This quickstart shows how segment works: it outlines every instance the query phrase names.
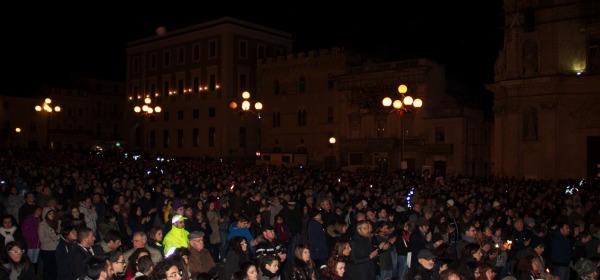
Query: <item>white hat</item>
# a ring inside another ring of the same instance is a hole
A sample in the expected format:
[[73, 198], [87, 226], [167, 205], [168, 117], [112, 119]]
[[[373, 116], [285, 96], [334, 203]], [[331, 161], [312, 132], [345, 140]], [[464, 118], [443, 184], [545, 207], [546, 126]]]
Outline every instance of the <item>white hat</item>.
[[450, 206], [454, 206], [454, 204], [455, 204], [453, 199], [449, 199], [448, 201], [447, 199], [447, 205]]
[[496, 207], [501, 205], [500, 204], [498, 201], [494, 201], [492, 205], [492, 207]]

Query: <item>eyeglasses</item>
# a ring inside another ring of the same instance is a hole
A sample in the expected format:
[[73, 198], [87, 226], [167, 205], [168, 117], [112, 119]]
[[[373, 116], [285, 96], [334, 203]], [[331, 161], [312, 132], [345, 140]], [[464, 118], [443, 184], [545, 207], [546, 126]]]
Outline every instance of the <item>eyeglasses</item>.
[[239, 244], [243, 245], [247, 245], [247, 243], [245, 242]]
[[118, 261], [113, 263], [120, 264], [124, 264], [127, 262], [123, 261]]
[[10, 252], [8, 253], [17, 254], [21, 254], [25, 253], [25, 250], [11, 250], [7, 252]]
[[172, 278], [173, 279], [178, 277], [176, 276], [181, 276], [183, 275], [183, 271], [179, 270], [181, 271], [175, 272], [174, 272], [168, 275], [168, 278]]
[[133, 240], [133, 242], [143, 242], [147, 240], [145, 239], [142, 239], [138, 240]]

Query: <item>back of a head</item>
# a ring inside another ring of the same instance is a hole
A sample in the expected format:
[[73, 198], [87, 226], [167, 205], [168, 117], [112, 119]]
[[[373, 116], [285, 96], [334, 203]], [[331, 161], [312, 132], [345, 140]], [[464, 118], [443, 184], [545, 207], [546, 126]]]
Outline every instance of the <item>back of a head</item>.
[[137, 260], [137, 270], [145, 275], [149, 275], [150, 272], [154, 264], [150, 256], [148, 255], [144, 255]]

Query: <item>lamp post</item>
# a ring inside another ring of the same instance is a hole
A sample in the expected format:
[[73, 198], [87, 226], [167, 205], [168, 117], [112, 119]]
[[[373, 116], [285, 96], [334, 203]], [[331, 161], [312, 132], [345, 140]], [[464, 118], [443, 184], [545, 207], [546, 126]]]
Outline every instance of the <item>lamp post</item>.
[[53, 149], [54, 147], [53, 143], [50, 138], [50, 128], [52, 115], [54, 112], [58, 112], [62, 111], [60, 106], [56, 106], [52, 107], [51, 102], [52, 104], [52, 100], [50, 98], [46, 98], [43, 103], [44, 104], [35, 106], [35, 111], [40, 112], [45, 112], [48, 114], [47, 119], [47, 144], [49, 149]]
[[[148, 95], [144, 100], [144, 105], [140, 106], [136, 106], [132, 109], [137, 115], [142, 116], [150, 117], [162, 112], [162, 108], [160, 106], [156, 106], [152, 107], [151, 105], [152, 101], [150, 97]], [[145, 138], [145, 124], [143, 128], [144, 131], [140, 132], [144, 135], [140, 136]]]
[[331, 136], [328, 141], [331, 152], [329, 163], [328, 165], [330, 169], [334, 169], [332, 168], [336, 166], [335, 161], [334, 149], [334, 145], [336, 142], [337, 141], [335, 137]]
[[[243, 101], [241, 103], [241, 108], [236, 112], [242, 113], [246, 112], [250, 112], [257, 115], [259, 119], [261, 118], [260, 113], [260, 112], [263, 108], [263, 104], [259, 101], [255, 102], [254, 105], [254, 110], [251, 109], [251, 103], [249, 99], [250, 99], [251, 95], [248, 91], [244, 91], [242, 94]], [[234, 101], [231, 101], [229, 105], [232, 110], [236, 110], [238, 108], [238, 104]]]
[[20, 145], [20, 136], [19, 138], [21, 131], [22, 131], [20, 127], [16, 127], [15, 129], [16, 135], [17, 148], [21, 148], [19, 147]]
[[401, 152], [400, 156], [401, 160], [401, 169], [407, 169], [407, 165], [404, 159], [404, 154], [405, 138], [406, 134], [404, 128], [404, 113], [416, 113], [417, 110], [423, 106], [423, 102], [420, 98], [413, 99], [413, 96], [407, 95], [408, 89], [407, 85], [401, 84], [397, 90], [399, 94], [399, 98], [394, 100], [392, 98], [388, 97], [383, 98], [382, 103], [384, 107], [390, 109], [387, 113], [397, 113], [400, 118], [401, 116], [401, 130], [402, 134], [401, 143]]

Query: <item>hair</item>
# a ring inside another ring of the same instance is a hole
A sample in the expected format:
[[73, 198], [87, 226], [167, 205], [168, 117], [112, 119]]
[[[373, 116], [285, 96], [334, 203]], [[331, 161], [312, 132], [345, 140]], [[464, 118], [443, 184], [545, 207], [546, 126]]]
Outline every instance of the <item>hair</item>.
[[333, 247], [332, 254], [333, 255], [341, 257], [346, 257], [348, 256], [343, 256], [343, 252], [346, 246], [346, 245], [350, 245], [350, 241], [344, 238], [342, 238], [338, 240]]
[[69, 234], [74, 230], [76, 230], [76, 228], [72, 225], [66, 225], [65, 227], [61, 228], [60, 234], [62, 237], [66, 239]]
[[148, 256], [143, 256], [138, 259], [136, 264], [137, 270], [137, 271], [142, 273], [146, 275], [150, 272], [154, 264], [152, 260], [150, 255], [146, 255]]
[[123, 256], [123, 254], [122, 252], [118, 250], [114, 250], [107, 253], [108, 258], [111, 263], [114, 263], [118, 261], [121, 256]]
[[367, 224], [371, 223], [367, 220], [363, 220], [358, 222], [357, 221], [356, 228], [357, 232], [359, 230], [357, 229], [365, 224]]
[[153, 226], [149, 231], [147, 235], [149, 239], [153, 241], [158, 241], [154, 239], [154, 237], [159, 231], [163, 231], [162, 227], [157, 226]]
[[[53, 209], [50, 209], [42, 219], [47, 225], [55, 231], [58, 231], [59, 227], [59, 221], [57, 212]], [[54, 212], [55, 214], [54, 219], [51, 220], [47, 218], [50, 212]]]
[[487, 262], [481, 262], [480, 264], [479, 262], [477, 269], [479, 272], [479, 277], [476, 278], [478, 279], [487, 280], [487, 278], [485, 274], [488, 270], [492, 269], [493, 271], [493, 268], [491, 264]]
[[237, 237], [233, 237], [229, 242], [229, 250], [232, 250], [238, 253], [239, 254], [244, 254], [241, 244], [243, 241], [247, 242], [246, 238], [241, 236], [235, 236]]
[[522, 272], [531, 271], [533, 268], [533, 263], [535, 256], [531, 255], [527, 255], [520, 259], [517, 265], [517, 270]]
[[302, 252], [306, 249], [306, 250], [310, 250], [310, 248], [308, 245], [302, 244], [298, 244], [295, 249], [294, 252], [294, 258], [304, 263], [305, 263], [312, 268], [315, 266], [313, 262], [309, 257], [309, 259], [308, 263], [303, 260], [302, 256]]
[[478, 252], [481, 248], [479, 244], [475, 243], [469, 243], [465, 245], [460, 253], [460, 259], [465, 259], [474, 260], [474, 259], [473, 255]]
[[85, 227], [80, 227], [77, 231], [77, 243], [81, 243], [83, 240], [83, 239], [88, 237], [89, 235], [89, 233], [93, 233], [93, 232], [90, 228], [83, 226]]
[[109, 230], [105, 235], [103, 239], [104, 242], [108, 243], [111, 241], [115, 242], [121, 240], [121, 236], [119, 231], [115, 230]]
[[127, 267], [126, 274], [135, 274], [137, 268], [136, 267], [137, 261], [139, 257], [139, 256], [142, 252], [146, 252], [149, 255], [151, 255], [148, 249], [144, 248], [139, 248], [135, 250], [134, 250], [132, 254], [129, 257], [127, 261], [128, 266]]
[[460, 275], [455, 270], [449, 269], [447, 269], [445, 270], [439, 274], [439, 280], [448, 280], [452, 275], [456, 275], [460, 277]]
[[86, 276], [92, 279], [98, 279], [100, 276], [102, 272], [104, 272], [108, 275], [108, 266], [107, 262], [108, 258], [104, 257], [93, 256], [87, 261], [85, 269]]
[[250, 221], [247, 215], [246, 214], [240, 213], [237, 218], [238, 223], [241, 222], [250, 222]]
[[332, 256], [328, 259], [325, 267], [322, 271], [322, 276], [323, 276], [328, 279], [335, 279], [341, 277], [342, 277], [342, 275], [338, 275], [337, 272], [336, 267], [339, 262], [345, 263], [345, 260], [339, 257], [334, 255], [335, 256]]
[[180, 260], [177, 258], [165, 258], [159, 262], [154, 265], [152, 271], [150, 275], [152, 279], [167, 279], [167, 277], [166, 273], [171, 267], [176, 266], [179, 270], [180, 268]]
[[256, 269], [256, 265], [254, 263], [250, 262], [246, 262], [241, 264], [236, 272], [234, 272], [232, 279], [235, 280], [242, 280], [247, 279], [247, 274], [250, 269], [250, 268], [254, 266]]
[[20, 242], [16, 241], [7, 242], [2, 251], [2, 259], [4, 259], [3, 263], [7, 263], [12, 266], [18, 269], [22, 270], [26, 270], [30, 267], [30, 262], [28, 257], [26, 253], [23, 253], [21, 259], [18, 263], [13, 262], [13, 261], [9, 256], [9, 251], [13, 249], [11, 248], [17, 247], [22, 250], [26, 249]]

